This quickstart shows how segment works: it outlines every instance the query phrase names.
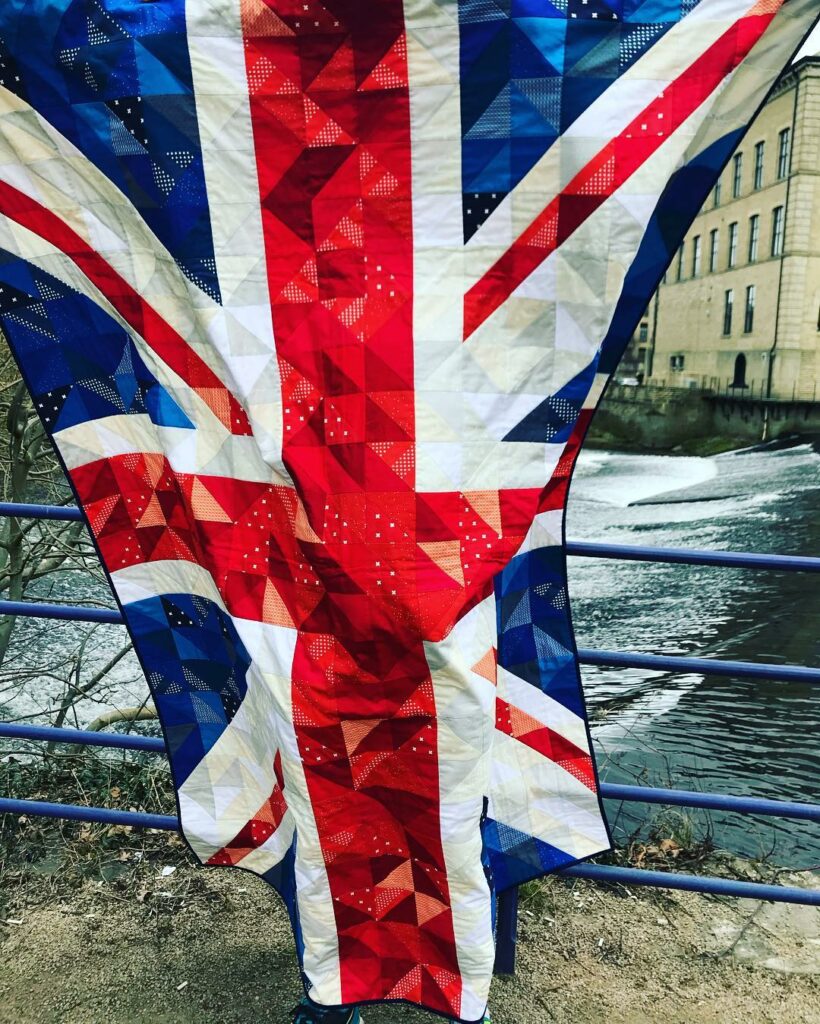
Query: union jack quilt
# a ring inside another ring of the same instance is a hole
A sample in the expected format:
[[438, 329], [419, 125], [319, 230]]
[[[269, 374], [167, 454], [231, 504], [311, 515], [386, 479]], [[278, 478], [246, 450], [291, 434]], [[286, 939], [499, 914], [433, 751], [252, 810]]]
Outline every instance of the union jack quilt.
[[202, 863], [243, 867], [270, 881], [287, 903], [308, 994], [322, 1005], [405, 999], [466, 1023], [482, 1018], [492, 974], [495, 893], [609, 848], [584, 709], [566, 590], [563, 520], [569, 477], [594, 406], [670, 257], [765, 95], [818, 16], [814, 0], [5, 0], [0, 3], [0, 322], [83, 508], [153, 693], [170, 754], [184, 836]]

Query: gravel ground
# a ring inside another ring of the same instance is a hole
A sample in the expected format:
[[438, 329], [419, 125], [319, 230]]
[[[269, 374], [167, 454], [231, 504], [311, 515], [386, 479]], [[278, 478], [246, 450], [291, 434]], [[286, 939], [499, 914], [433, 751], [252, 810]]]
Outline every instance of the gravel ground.
[[[0, 1023], [5, 1024], [143, 1024], [285, 1024], [299, 994], [289, 929], [280, 903], [264, 883], [246, 873], [197, 869], [184, 863], [165, 876], [159, 866], [140, 890], [123, 893], [113, 883], [88, 881], [71, 891], [38, 886], [35, 896], [23, 882], [6, 895], [4, 924], [0, 925]], [[491, 1003], [496, 1024], [820, 1024], [820, 908], [775, 905], [648, 890], [608, 889], [556, 879], [528, 891], [522, 909], [517, 976], [495, 979]], [[438, 1018], [400, 1005], [367, 1008], [365, 1024], [430, 1024]], [[807, 885], [805, 875], [784, 881]]]

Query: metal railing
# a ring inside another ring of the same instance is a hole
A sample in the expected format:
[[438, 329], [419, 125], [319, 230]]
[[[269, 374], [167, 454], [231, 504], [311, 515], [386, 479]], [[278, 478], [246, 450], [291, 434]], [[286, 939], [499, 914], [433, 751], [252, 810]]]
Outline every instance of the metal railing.
[[[767, 378], [737, 381], [732, 377], [687, 374], [684, 368], [671, 374], [670, 378], [652, 376], [645, 380], [643, 387], [656, 390], [697, 392], [701, 397], [739, 400], [752, 403], [785, 404], [791, 403], [816, 404], [820, 398], [816, 381], [793, 381], [791, 385], [783, 387], [773, 386]], [[624, 391], [639, 391], [638, 386], [621, 386]]]
[[[558, 871], [565, 876], [626, 885], [645, 885], [671, 889], [820, 906], [820, 891], [809, 889], [682, 873], [582, 863]], [[662, 656], [581, 648], [578, 660], [586, 665], [636, 668], [676, 673], [683, 672], [820, 685], [820, 670], [802, 666], [732, 661], [710, 658]], [[790, 572], [820, 573], [820, 558], [699, 550], [568, 542], [567, 553], [574, 556]], [[637, 802], [820, 821], [820, 804], [812, 804], [673, 789], [604, 783], [600, 784], [603, 799], [612, 801]], [[0, 812], [177, 831], [181, 826], [176, 816], [32, 800], [0, 798]], [[132, 750], [161, 755], [167, 753], [163, 739], [152, 737], [0, 722], [0, 737]], [[0, 600], [0, 614], [115, 624], [124, 622], [120, 611], [69, 604]], [[503, 974], [514, 970], [517, 908], [516, 890], [512, 890], [499, 901], [497, 958], [496, 969]], [[0, 516], [73, 521], [84, 519], [78, 508], [0, 502]]]

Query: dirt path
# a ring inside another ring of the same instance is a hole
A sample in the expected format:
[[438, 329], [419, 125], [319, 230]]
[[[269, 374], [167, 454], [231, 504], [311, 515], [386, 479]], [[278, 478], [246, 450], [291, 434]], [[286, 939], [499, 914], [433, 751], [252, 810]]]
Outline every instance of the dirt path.
[[[7, 896], [7, 923], [0, 927], [0, 1021], [6, 1024], [285, 1024], [298, 993], [289, 929], [278, 901], [261, 881], [243, 873], [181, 866], [165, 877], [158, 869], [148, 888], [124, 897], [106, 882], [91, 883], [45, 903], [40, 892], [32, 905], [24, 885]], [[528, 895], [523, 908], [517, 977], [496, 980], [491, 1004], [499, 1024], [820, 1024], [820, 908], [775, 906], [645, 890], [609, 891], [586, 884], [555, 880]], [[368, 1009], [366, 1024], [431, 1024], [436, 1018], [399, 1006]]]

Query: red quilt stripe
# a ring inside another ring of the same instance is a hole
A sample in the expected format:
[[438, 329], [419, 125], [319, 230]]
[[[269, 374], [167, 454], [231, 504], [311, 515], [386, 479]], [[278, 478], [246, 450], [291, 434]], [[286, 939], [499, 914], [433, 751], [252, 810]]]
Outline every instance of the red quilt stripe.
[[[366, 4], [348, 0], [308, 8], [295, 0], [260, 0], [243, 8], [243, 28], [273, 321], [283, 383], [284, 417], [283, 456], [314, 532], [310, 560], [322, 581], [315, 609], [300, 622], [292, 673], [293, 722], [334, 905], [342, 1002], [406, 997], [452, 1017], [459, 1014], [461, 987], [447, 874], [440, 832], [439, 775], [435, 698], [423, 647], [420, 574], [437, 571], [416, 546], [419, 505], [414, 490], [413, 266], [409, 102], [402, 0]], [[463, 599], [453, 580], [432, 596], [438, 605]]]
[[[412, 496], [417, 528], [414, 575], [420, 586], [415, 613], [410, 619], [402, 603], [407, 597], [398, 572], [389, 568], [375, 575], [370, 563], [344, 560], [348, 552], [372, 551], [376, 562], [390, 557], [391, 518], [375, 520], [361, 531], [351, 529], [349, 544], [321, 541], [310, 526], [304, 505], [293, 487], [175, 471], [162, 453], [129, 453], [87, 463], [70, 471], [73, 483], [107, 566], [113, 572], [137, 564], [176, 558], [203, 566], [212, 576], [228, 609], [241, 618], [294, 627], [303, 625], [327, 590], [344, 582], [340, 601], [361, 606], [354, 614], [367, 618], [374, 601], [388, 621], [404, 621], [427, 640], [441, 638], [456, 619], [491, 591], [494, 576], [519, 547], [523, 538], [518, 522], [536, 510], [539, 490], [506, 491], [492, 500], [484, 494], [447, 493]], [[545, 491], [545, 505], [553, 508], [568, 484], [571, 456], [560, 469], [560, 484]], [[398, 502], [389, 511], [395, 516]]]
[[613, 140], [598, 153], [547, 206], [506, 252], [467, 293], [464, 300], [464, 340], [468, 339], [486, 319], [494, 313], [538, 266], [568, 238], [619, 188], [636, 172], [708, 97], [728, 74], [741, 63], [769, 25], [784, 0], [759, 0], [748, 13], [734, 24], [655, 99]]
[[497, 697], [496, 704], [496, 725], [497, 729], [543, 755], [571, 774], [593, 792], [597, 789], [592, 759], [588, 752], [578, 747], [559, 733], [553, 730], [525, 712]]
[[131, 327], [176, 374], [196, 392], [222, 424], [235, 435], [248, 435], [252, 433], [246, 414], [236, 399], [212, 370], [180, 335], [125, 281], [117, 271], [76, 232], [57, 215], [9, 184], [0, 181], [0, 212], [33, 232], [66, 254], [104, 296]]

